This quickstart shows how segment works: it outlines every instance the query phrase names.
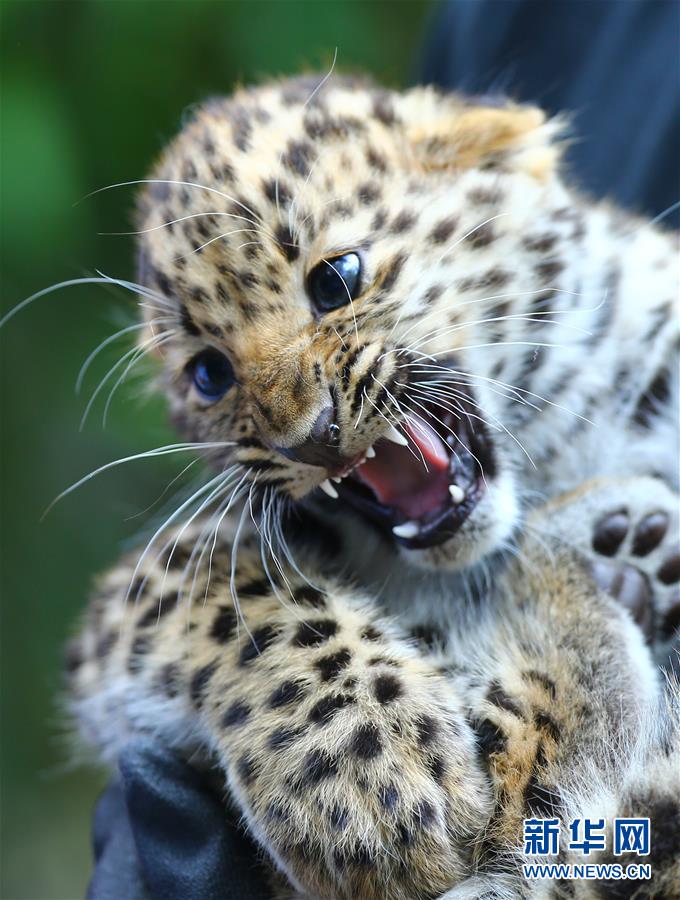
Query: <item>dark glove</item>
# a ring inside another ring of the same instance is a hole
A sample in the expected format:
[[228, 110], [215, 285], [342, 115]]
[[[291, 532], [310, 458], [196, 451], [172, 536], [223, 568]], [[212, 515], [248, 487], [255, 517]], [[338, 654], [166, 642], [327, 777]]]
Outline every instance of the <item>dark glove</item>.
[[151, 741], [141, 740], [129, 745], [120, 758], [121, 778], [110, 785], [97, 804], [93, 827], [95, 868], [87, 893], [88, 900], [270, 900], [272, 891], [267, 886], [256, 846], [237, 826], [237, 815], [224, 804], [203, 775], [175, 755]]

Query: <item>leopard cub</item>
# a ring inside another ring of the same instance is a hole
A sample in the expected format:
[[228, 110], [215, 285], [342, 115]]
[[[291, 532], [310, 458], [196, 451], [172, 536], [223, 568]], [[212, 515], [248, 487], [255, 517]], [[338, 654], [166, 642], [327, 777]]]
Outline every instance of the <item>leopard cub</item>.
[[[161, 157], [138, 198], [139, 285], [145, 328], [139, 349], [158, 354], [159, 382], [182, 440], [204, 455], [209, 473], [139, 550], [127, 555], [100, 582], [69, 656], [70, 697], [81, 733], [111, 763], [134, 737], [147, 734], [181, 754], [213, 763], [278, 878], [281, 894], [325, 898], [522, 897], [621, 897], [621, 881], [530, 882], [523, 879], [522, 824], [526, 817], [557, 817], [564, 831], [573, 817], [645, 816], [653, 823], [651, 856], [652, 878], [628, 883], [635, 896], [680, 897], [680, 752], [677, 684], [670, 673], [680, 613], [678, 525], [678, 284], [676, 235], [575, 192], [563, 175], [559, 141], [565, 125], [530, 106], [489, 106], [422, 87], [399, 93], [336, 76], [272, 82], [199, 107]], [[608, 847], [588, 861], [615, 861]]]

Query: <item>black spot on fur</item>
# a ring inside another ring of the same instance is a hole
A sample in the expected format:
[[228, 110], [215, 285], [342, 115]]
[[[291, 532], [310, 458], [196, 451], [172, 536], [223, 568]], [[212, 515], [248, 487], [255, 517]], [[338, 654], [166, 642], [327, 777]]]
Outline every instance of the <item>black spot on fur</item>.
[[382, 290], [387, 291], [391, 290], [396, 283], [400, 275], [406, 260], [406, 254], [400, 253], [395, 255], [386, 267], [385, 273], [379, 286]]
[[201, 334], [200, 330], [193, 320], [186, 307], [182, 304], [180, 308], [180, 320], [182, 328], [190, 335], [195, 337]]
[[360, 725], [355, 731], [351, 741], [350, 748], [353, 753], [360, 759], [366, 760], [374, 758], [381, 754], [383, 748], [381, 742], [379, 728], [370, 722], [369, 724]]
[[374, 864], [374, 858], [369, 848], [364, 845], [365, 844], [357, 843], [353, 848], [347, 859], [347, 861], [350, 865], [360, 867], [367, 867]]
[[278, 199], [279, 206], [285, 206], [291, 201], [291, 192], [283, 181], [272, 178], [263, 182], [263, 191], [265, 196], [271, 203], [276, 204]]
[[468, 202], [472, 205], [499, 205], [503, 198], [503, 192], [497, 188], [478, 187], [470, 190], [467, 195]]
[[561, 739], [561, 730], [560, 728], [551, 715], [545, 712], [540, 711], [535, 714], [534, 719], [536, 726], [549, 735], [556, 743]]
[[412, 228], [415, 223], [417, 218], [414, 213], [406, 211], [402, 211], [393, 221], [390, 228], [391, 232], [395, 234], [401, 234]]
[[547, 818], [553, 817], [558, 814], [561, 802], [559, 795], [553, 789], [540, 784], [535, 771], [531, 775], [524, 791], [524, 802], [528, 813], [532, 816]]
[[381, 197], [381, 191], [379, 186], [374, 183], [368, 182], [360, 186], [358, 193], [359, 202], [363, 205], [366, 206], [370, 205], [379, 201]]
[[271, 708], [279, 708], [294, 702], [302, 698], [306, 692], [304, 684], [299, 681], [285, 681], [274, 690], [269, 699], [269, 704]]
[[190, 692], [191, 700], [197, 708], [201, 707], [203, 701], [204, 693], [217, 668], [217, 661], [213, 661], [199, 669], [192, 676], [190, 684]]
[[269, 736], [268, 746], [273, 750], [280, 750], [289, 747], [302, 732], [299, 728], [279, 727]]
[[391, 98], [387, 92], [380, 92], [373, 97], [372, 109], [374, 117], [387, 126], [393, 125], [395, 121], [395, 110]]
[[524, 247], [531, 252], [547, 253], [551, 251], [558, 239], [558, 235], [550, 233], [525, 237], [522, 242]]
[[436, 756], [429, 760], [428, 761], [428, 767], [433, 779], [438, 783], [441, 784], [446, 772], [446, 766], [443, 757], [439, 756]]
[[319, 750], [313, 750], [308, 753], [303, 765], [303, 782], [311, 785], [315, 785], [324, 780], [336, 776], [338, 771], [338, 767], [337, 760], [325, 751]]
[[440, 284], [433, 285], [427, 289], [423, 297], [423, 302], [428, 305], [434, 304], [441, 296], [444, 291], [444, 286]]
[[119, 630], [112, 628], [101, 636], [98, 640], [95, 649], [95, 654], [99, 660], [103, 660], [108, 656], [118, 640]]
[[634, 422], [643, 428], [648, 429], [654, 424], [662, 406], [668, 402], [670, 395], [670, 372], [665, 368], [661, 368], [639, 400], [633, 415]]
[[209, 299], [208, 295], [203, 287], [197, 285], [190, 287], [190, 293], [192, 298], [196, 303], [203, 304], [207, 303], [208, 299]]
[[299, 256], [299, 248], [295, 241], [294, 236], [287, 224], [280, 223], [275, 232], [275, 237], [279, 248], [286, 258], [289, 263], [294, 262]]
[[477, 249], [485, 248], [495, 241], [497, 236], [495, 231], [489, 222], [480, 226], [467, 236], [465, 240], [472, 248]]
[[559, 276], [564, 269], [564, 263], [556, 260], [539, 262], [535, 267], [536, 274], [545, 282], [552, 282]]
[[650, 842], [650, 855], [643, 860], [651, 865], [653, 872], [660, 872], [665, 868], [670, 866], [680, 858], [680, 804], [676, 798], [670, 797], [663, 797], [655, 800], [650, 797], [650, 802], [635, 805], [643, 810], [642, 815], [650, 818], [652, 831]]
[[376, 171], [383, 173], [387, 171], [387, 162], [384, 156], [372, 147], [369, 147], [366, 151], [366, 159], [369, 166]]
[[434, 244], [440, 244], [445, 242], [454, 232], [458, 224], [458, 218], [455, 216], [451, 216], [442, 220], [436, 224], [430, 233], [429, 238]]
[[439, 731], [439, 726], [437, 721], [428, 714], [419, 718], [416, 722], [416, 727], [418, 744], [422, 747], [427, 747], [434, 741]]
[[252, 758], [246, 754], [240, 758], [237, 764], [237, 771], [240, 778], [245, 785], [250, 785], [257, 775], [258, 769], [257, 763]]
[[228, 708], [223, 716], [222, 723], [223, 727], [228, 727], [245, 724], [250, 714], [251, 710], [249, 705], [243, 701], [237, 701]]
[[229, 109], [229, 117], [232, 127], [232, 134], [235, 145], [242, 152], [247, 152], [250, 147], [250, 140], [252, 133], [252, 126], [248, 110], [242, 106], [235, 104], [230, 104]]
[[[268, 579], [262, 578], [247, 583], [238, 587], [237, 591], [239, 598], [249, 598], [267, 596], [271, 591], [271, 584]], [[247, 465], [251, 465], [250, 460]]]
[[426, 649], [431, 651], [438, 647], [445, 646], [445, 639], [443, 634], [432, 625], [422, 624], [411, 629], [411, 636]]
[[308, 175], [310, 166], [310, 162], [314, 154], [312, 145], [306, 141], [290, 141], [282, 158], [282, 162], [284, 166], [293, 172], [303, 177]]
[[220, 644], [224, 644], [233, 637], [237, 621], [235, 612], [231, 607], [221, 606], [213, 622], [210, 633], [211, 638]]
[[327, 140], [332, 139], [345, 140], [354, 134], [362, 133], [365, 129], [365, 125], [359, 118], [346, 115], [331, 116], [325, 110], [318, 109], [307, 112], [303, 125], [308, 136], [314, 140]]
[[500, 728], [489, 719], [482, 719], [484, 720], [471, 722], [480, 751], [485, 759], [494, 754], [506, 752], [507, 740], [506, 736]]
[[266, 815], [270, 820], [280, 822], [288, 821], [289, 815], [284, 802], [275, 800], [268, 805]]
[[412, 846], [415, 841], [415, 837], [412, 831], [403, 821], [398, 824], [398, 831], [399, 841], [403, 846], [408, 847]]
[[391, 811], [395, 809], [399, 800], [399, 794], [398, 790], [394, 784], [390, 783], [390, 784], [381, 786], [378, 790], [378, 798], [381, 805], [386, 811]]
[[300, 588], [295, 591], [295, 599], [297, 603], [309, 605], [317, 609], [324, 609], [326, 605], [325, 597], [321, 591], [309, 585]]
[[387, 212], [383, 209], [379, 209], [376, 213], [373, 220], [371, 225], [371, 229], [373, 232], [380, 231], [383, 229], [387, 220]]
[[167, 697], [172, 698], [176, 697], [179, 692], [180, 676], [179, 666], [175, 663], [167, 663], [160, 671], [158, 677], [158, 681], [163, 691]]
[[319, 672], [323, 681], [330, 681], [337, 677], [347, 666], [351, 660], [351, 653], [347, 648], [343, 648], [334, 653], [323, 657], [316, 661], [315, 665]]
[[332, 827], [336, 830], [344, 830], [347, 826], [349, 819], [349, 814], [348, 809], [337, 804], [335, 804], [332, 809], [329, 815], [329, 820]]
[[346, 694], [339, 694], [335, 695], [328, 695], [317, 702], [310, 711], [309, 716], [310, 720], [318, 725], [324, 725], [328, 723], [337, 712], [347, 706], [356, 702], [354, 697]]
[[383, 635], [380, 631], [373, 626], [369, 624], [361, 633], [361, 638], [365, 640], [373, 641], [377, 641], [381, 639]]
[[465, 292], [473, 290], [498, 289], [507, 285], [511, 278], [510, 274], [506, 271], [498, 267], [494, 267], [486, 272], [460, 281], [457, 285], [457, 289], [461, 292]]
[[301, 623], [293, 640], [293, 644], [299, 647], [315, 646], [326, 641], [335, 635], [338, 627], [337, 622], [331, 619], [319, 619], [308, 622]]
[[486, 696], [487, 700], [494, 705], [511, 713], [520, 718], [524, 717], [522, 711], [515, 701], [510, 698], [498, 682], [493, 682], [490, 686]]
[[396, 660], [383, 656], [377, 656], [369, 659], [367, 664], [370, 666], [388, 666], [398, 668], [400, 663]]
[[393, 701], [399, 697], [403, 691], [400, 681], [394, 676], [390, 674], [378, 675], [374, 682], [374, 694], [379, 703], [384, 705]]
[[422, 800], [413, 808], [412, 820], [415, 827], [428, 828], [432, 826], [436, 820], [436, 811], [432, 803], [426, 800]]
[[254, 631], [248, 642], [243, 648], [240, 655], [240, 664], [243, 666], [258, 658], [271, 644], [275, 640], [279, 633], [279, 629], [269, 625], [265, 625]]
[[148, 653], [151, 648], [151, 637], [148, 635], [142, 635], [135, 638], [132, 644], [127, 666], [128, 671], [133, 674], [139, 672], [143, 665], [143, 657]]

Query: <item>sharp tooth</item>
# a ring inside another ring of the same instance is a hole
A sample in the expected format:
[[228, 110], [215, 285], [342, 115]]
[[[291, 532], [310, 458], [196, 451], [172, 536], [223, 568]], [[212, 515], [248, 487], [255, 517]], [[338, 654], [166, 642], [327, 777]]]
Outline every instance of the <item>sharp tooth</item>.
[[336, 476], [332, 477], [332, 481], [336, 483], [341, 483], [342, 479], [342, 477], [334, 477]]
[[376, 453], [373, 447], [371, 445], [366, 451], [365, 455], [367, 459], [375, 458], [376, 454]]
[[392, 531], [396, 536], [406, 538], [412, 538], [420, 531], [418, 524], [413, 521], [409, 521], [400, 525], [393, 527]]
[[455, 504], [460, 504], [465, 498], [465, 493], [459, 485], [455, 484], [451, 484], [448, 489], [452, 499]]
[[391, 424], [387, 431], [384, 435], [385, 438], [399, 445], [408, 446], [408, 442], [406, 438]]
[[333, 486], [328, 479], [327, 479], [318, 486], [330, 497], [334, 499], [338, 499], [338, 494], [336, 490]]

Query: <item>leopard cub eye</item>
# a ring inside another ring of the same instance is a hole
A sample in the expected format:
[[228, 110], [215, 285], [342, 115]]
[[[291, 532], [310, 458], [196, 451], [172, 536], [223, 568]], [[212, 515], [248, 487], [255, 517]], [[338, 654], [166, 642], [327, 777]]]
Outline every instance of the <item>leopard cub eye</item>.
[[308, 291], [315, 308], [322, 313], [336, 309], [347, 304], [359, 294], [361, 267], [361, 262], [357, 253], [348, 253], [329, 260], [323, 260], [314, 267], [308, 278]]
[[215, 349], [209, 348], [196, 355], [189, 364], [189, 370], [192, 375], [194, 384], [200, 396], [204, 399], [210, 401], [215, 401], [221, 398], [235, 382], [235, 375], [231, 364], [226, 356]]

